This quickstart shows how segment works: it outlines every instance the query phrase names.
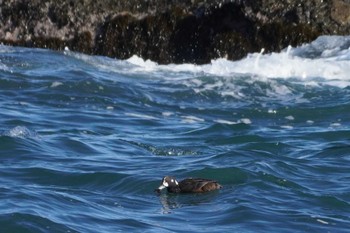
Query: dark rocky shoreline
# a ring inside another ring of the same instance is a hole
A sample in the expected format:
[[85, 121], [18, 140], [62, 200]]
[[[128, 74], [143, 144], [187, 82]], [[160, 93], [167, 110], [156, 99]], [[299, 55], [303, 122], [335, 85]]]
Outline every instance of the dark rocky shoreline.
[[223, 57], [233, 60], [239, 59], [252, 52], [256, 52], [264, 48], [266, 52], [279, 51], [289, 45], [295, 46], [309, 42], [321, 35], [350, 35], [350, 0], [290, 0], [286, 1], [266, 0], [224, 0], [220, 1], [178, 0], [142, 0], [106, 0], [102, 1], [84, 0], [43, 0], [8, 0], [0, 2], [0, 42], [7, 45], [47, 48], [58, 50], [62, 50], [67, 47], [72, 50], [89, 54], [103, 55], [120, 59], [125, 59], [135, 54], [145, 59], [150, 59], [159, 63], [208, 63], [212, 59]]

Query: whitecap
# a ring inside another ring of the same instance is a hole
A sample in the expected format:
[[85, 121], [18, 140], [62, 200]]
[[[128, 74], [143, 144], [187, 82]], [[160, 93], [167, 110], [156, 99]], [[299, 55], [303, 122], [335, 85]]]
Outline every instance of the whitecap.
[[29, 106], [30, 104], [30, 103], [23, 101], [18, 102], [19, 105], [24, 106]]
[[316, 221], [322, 224], [328, 225], [330, 223], [321, 219], [316, 219]]
[[174, 113], [172, 112], [162, 112], [162, 114], [164, 117], [168, 117], [174, 115]]
[[125, 113], [126, 116], [134, 117], [148, 120], [153, 120], [157, 119], [156, 117], [144, 114], [132, 113]]
[[[252, 81], [266, 82], [270, 82], [270, 91], [274, 96], [287, 95], [293, 94], [293, 90], [287, 85], [283, 85], [275, 81], [277, 79], [289, 79], [293, 82], [307, 86], [317, 86], [325, 84], [342, 88], [350, 86], [350, 51], [349, 47], [350, 41], [350, 36], [322, 36], [313, 42], [308, 44], [297, 47], [289, 47], [278, 53], [268, 53], [258, 52], [249, 54], [243, 59], [236, 61], [231, 61], [224, 58], [213, 59], [209, 64], [202, 65], [188, 64], [174, 64], [162, 65], [150, 60], [146, 60], [135, 55], [126, 60], [120, 60], [94, 56], [94, 57], [73, 52], [66, 50], [65, 54], [80, 59], [101, 69], [127, 75], [132, 74], [141, 74], [141, 77], [150, 77], [149, 74], [155, 77], [173, 82], [180, 81], [184, 81], [183, 85], [187, 85], [198, 93], [202, 91], [215, 89], [227, 95], [239, 96], [240, 90], [235, 89], [235, 85], [229, 86], [232, 79], [242, 78], [242, 76], [257, 77]], [[218, 80], [214, 83], [208, 83], [199, 79], [205, 77], [214, 77], [224, 77], [226, 80]]]
[[7, 136], [17, 138], [34, 138], [38, 137], [36, 132], [34, 131], [29, 130], [27, 127], [23, 126], [17, 126], [9, 130], [4, 132], [4, 135]]
[[220, 119], [216, 119], [218, 120], [214, 120], [214, 122], [221, 124], [233, 125], [238, 124], [240, 123], [238, 122], [231, 121]]
[[293, 126], [287, 125], [286, 125], [279, 126], [283, 129], [285, 129], [289, 130], [293, 129]]
[[51, 85], [50, 87], [53, 88], [63, 85], [63, 83], [58, 81], [54, 81]]
[[239, 122], [246, 124], [250, 124], [253, 122], [248, 118], [242, 118], [242, 120], [241, 118]]
[[125, 61], [127, 61], [127, 62], [141, 68], [142, 71], [153, 71], [157, 68], [158, 64], [150, 60], [145, 60], [135, 55], [134, 55]]
[[336, 123], [332, 123], [331, 122], [330, 127], [334, 128], [342, 126], [341, 125], [341, 123], [335, 122]]
[[286, 116], [285, 119], [292, 121], [296, 119], [291, 115], [288, 116]]
[[13, 72], [7, 65], [2, 63], [0, 59], [0, 70], [7, 72], [13, 73]]
[[182, 122], [185, 123], [193, 123], [202, 122], [206, 121], [204, 119], [193, 116], [182, 116]]

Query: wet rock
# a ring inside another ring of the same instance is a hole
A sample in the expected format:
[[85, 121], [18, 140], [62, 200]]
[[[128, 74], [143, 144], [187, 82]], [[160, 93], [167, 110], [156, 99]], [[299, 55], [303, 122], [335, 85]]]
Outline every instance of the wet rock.
[[35, 0], [8, 0], [0, 2], [0, 42], [11, 45], [48, 48], [62, 51], [67, 46], [72, 50], [92, 54], [104, 55], [121, 59], [125, 59], [135, 55], [161, 63], [208, 63], [212, 59], [223, 57], [234, 60], [239, 59], [252, 52], [257, 52], [264, 48], [268, 52], [281, 50], [289, 45], [295, 46], [312, 41], [321, 34], [350, 34], [350, 0], [290, 0], [286, 1], [266, 0], [224, 0], [220, 1], [180, 0], [175, 1], [165, 0], [121, 0], [117, 1], [111, 0], [98, 1], [88, 0], [47, 0], [43, 1]]

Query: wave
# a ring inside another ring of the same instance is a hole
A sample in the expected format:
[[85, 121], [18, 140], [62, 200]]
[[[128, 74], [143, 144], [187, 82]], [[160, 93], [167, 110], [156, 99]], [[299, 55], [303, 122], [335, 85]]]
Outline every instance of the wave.
[[37, 233], [42, 232], [42, 233], [50, 231], [51, 232], [79, 232], [61, 223], [57, 223], [52, 219], [50, 219], [50, 216], [37, 214], [32, 211], [32, 213], [20, 212], [13, 212], [5, 214], [0, 214], [0, 222], [2, 230], [6, 232], [26, 232], [31, 233], [29, 232]]
[[239, 75], [253, 75], [258, 76], [261, 80], [275, 78], [296, 78], [300, 81], [307, 82], [311, 85], [318, 79], [322, 79], [327, 80], [329, 85], [344, 87], [349, 85], [350, 81], [349, 72], [350, 74], [350, 36], [321, 36], [313, 42], [294, 48], [290, 46], [279, 53], [264, 53], [264, 49], [259, 53], [248, 54], [247, 57], [238, 61], [230, 61], [224, 58], [212, 60], [210, 64], [205, 65], [185, 64], [178, 64], [160, 65], [155, 62], [149, 60], [145, 60], [135, 55], [125, 61], [110, 59], [92, 58], [85, 55], [68, 52], [65, 53], [88, 62], [100, 68], [124, 74], [137, 74], [158, 73], [158, 77], [171, 78], [185, 78], [190, 74], [193, 76], [211, 76], [236, 77]]
[[38, 139], [40, 138], [38, 134], [35, 131], [31, 130], [24, 126], [17, 126], [9, 130], [4, 131], [2, 134], [4, 136], [6, 136], [16, 138], [31, 138]]

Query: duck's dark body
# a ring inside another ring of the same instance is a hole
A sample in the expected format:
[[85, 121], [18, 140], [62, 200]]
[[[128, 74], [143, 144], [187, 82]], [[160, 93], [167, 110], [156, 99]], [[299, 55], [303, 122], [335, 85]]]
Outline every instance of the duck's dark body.
[[215, 190], [220, 189], [223, 187], [215, 181], [214, 180], [199, 178], [188, 178], [183, 180], [179, 182], [173, 177], [165, 176], [167, 177], [164, 177], [161, 184], [158, 189], [155, 190], [158, 192], [163, 189], [166, 188], [168, 192], [173, 193], [198, 193], [211, 191]]

